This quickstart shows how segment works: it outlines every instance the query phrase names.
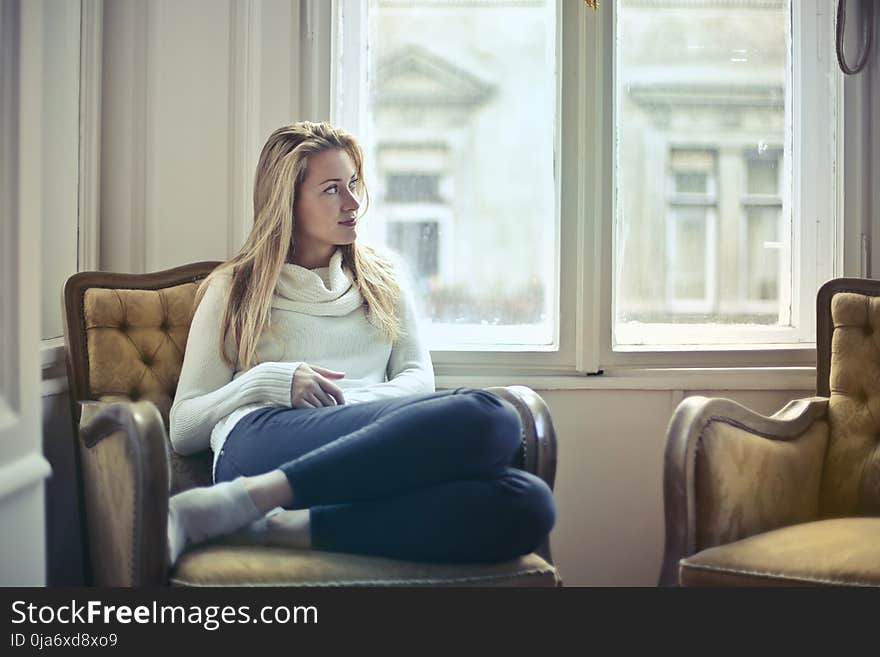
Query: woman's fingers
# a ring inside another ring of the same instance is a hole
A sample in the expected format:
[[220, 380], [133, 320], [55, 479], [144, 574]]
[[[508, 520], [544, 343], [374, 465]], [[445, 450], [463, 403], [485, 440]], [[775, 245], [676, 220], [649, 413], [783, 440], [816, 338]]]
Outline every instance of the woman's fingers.
[[323, 391], [334, 399], [336, 404], [342, 405], [346, 404], [342, 390], [335, 384], [328, 380], [319, 378], [317, 380]]
[[313, 394], [321, 404], [323, 406], [335, 406], [336, 402], [334, 398], [321, 389], [320, 385], [316, 385], [316, 387]]
[[344, 378], [345, 374], [344, 372], [339, 372], [325, 368], [320, 367], [315, 365], [311, 365], [312, 370], [324, 376], [332, 378]]
[[302, 400], [310, 405], [311, 407], [316, 408], [322, 407], [323, 405], [316, 397], [311, 391], [305, 391], [302, 396]]

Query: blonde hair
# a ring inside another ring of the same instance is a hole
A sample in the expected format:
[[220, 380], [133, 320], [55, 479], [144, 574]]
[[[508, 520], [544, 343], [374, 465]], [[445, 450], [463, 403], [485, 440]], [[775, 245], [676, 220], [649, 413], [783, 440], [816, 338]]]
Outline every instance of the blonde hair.
[[[236, 366], [235, 360], [228, 355], [225, 347], [230, 339], [237, 348], [237, 357], [241, 369], [249, 369], [253, 364], [259, 338], [269, 322], [272, 296], [283, 266], [294, 247], [294, 205], [307, 171], [309, 156], [328, 150], [344, 150], [356, 166], [358, 192], [366, 196], [368, 208], [369, 198], [363, 180], [363, 152], [352, 135], [325, 122], [318, 123], [303, 121], [279, 128], [270, 135], [262, 150], [256, 170], [254, 186], [254, 225], [245, 243], [234, 257], [220, 265], [207, 276], [197, 290], [194, 307], [198, 305], [213, 280], [224, 275], [232, 275], [223, 315], [220, 349], [221, 357], [231, 368]], [[338, 247], [342, 253], [342, 263], [350, 272], [364, 300], [364, 310], [370, 321], [393, 343], [401, 332], [398, 308], [401, 291], [391, 259], [372, 248], [355, 243]]]

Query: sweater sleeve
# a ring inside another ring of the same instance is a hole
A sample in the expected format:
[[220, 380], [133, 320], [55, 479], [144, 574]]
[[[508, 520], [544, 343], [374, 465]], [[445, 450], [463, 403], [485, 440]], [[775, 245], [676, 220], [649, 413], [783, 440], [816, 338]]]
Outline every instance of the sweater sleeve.
[[212, 282], [195, 312], [191, 324], [174, 402], [170, 411], [170, 439], [175, 452], [184, 455], [207, 449], [210, 445], [210, 435], [216, 423], [245, 404], [266, 402], [280, 406], [291, 406], [290, 393], [293, 373], [300, 362], [264, 362], [238, 374], [224, 362], [220, 355], [221, 324], [228, 285], [228, 276], [222, 284], [219, 279]]
[[359, 403], [408, 395], [430, 393], [435, 391], [435, 382], [433, 368], [429, 350], [422, 340], [419, 329], [417, 305], [408, 285], [401, 285], [402, 291], [400, 306], [401, 318], [401, 334], [397, 341], [393, 344], [386, 371], [387, 382], [345, 391], [346, 403]]

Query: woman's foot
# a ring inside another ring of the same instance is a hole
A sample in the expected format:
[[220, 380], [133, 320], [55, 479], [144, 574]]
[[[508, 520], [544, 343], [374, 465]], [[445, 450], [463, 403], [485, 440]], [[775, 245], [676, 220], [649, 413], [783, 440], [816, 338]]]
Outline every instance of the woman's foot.
[[168, 543], [169, 565], [173, 565], [181, 554], [188, 546], [200, 543], [215, 537], [230, 533], [259, 519], [263, 514], [255, 505], [244, 484], [244, 477], [240, 477], [232, 481], [224, 482], [207, 487], [194, 488], [173, 496], [169, 499], [168, 522]]
[[276, 507], [268, 512], [266, 516], [257, 520], [244, 529], [234, 534], [232, 540], [236, 542], [240, 540], [247, 544], [254, 544], [302, 549], [311, 549], [310, 515], [308, 509], [298, 510], [286, 510], [281, 507]]
[[298, 510], [283, 510], [265, 518], [269, 544], [276, 544], [299, 549], [311, 549], [310, 513], [308, 509], [300, 509]]

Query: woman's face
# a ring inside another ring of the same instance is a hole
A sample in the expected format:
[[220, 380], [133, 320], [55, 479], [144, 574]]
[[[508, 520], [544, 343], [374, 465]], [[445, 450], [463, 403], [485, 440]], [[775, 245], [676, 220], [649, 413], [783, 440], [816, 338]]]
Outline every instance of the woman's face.
[[294, 207], [294, 237], [297, 253], [301, 255], [309, 254], [320, 255], [334, 250], [335, 246], [350, 244], [355, 241], [357, 214], [359, 207], [357, 170], [349, 154], [343, 150], [328, 150], [309, 156], [306, 174], [296, 199]]

